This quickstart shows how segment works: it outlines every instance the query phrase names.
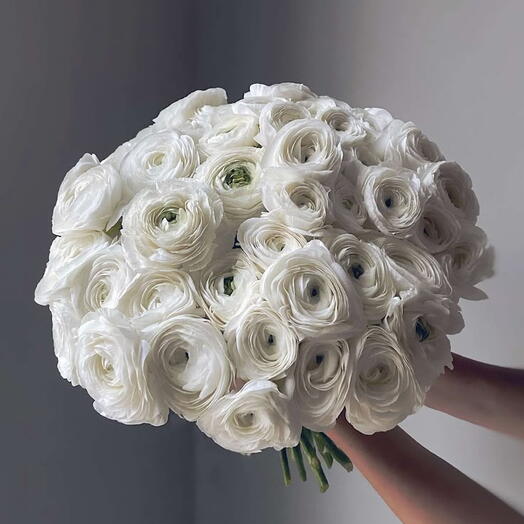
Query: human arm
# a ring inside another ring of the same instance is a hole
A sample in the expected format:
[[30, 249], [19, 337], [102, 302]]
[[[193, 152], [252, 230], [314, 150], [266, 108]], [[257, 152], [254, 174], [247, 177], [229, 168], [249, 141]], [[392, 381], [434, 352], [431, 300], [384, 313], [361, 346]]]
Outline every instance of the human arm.
[[426, 396], [426, 405], [433, 409], [441, 411], [458, 418], [519, 438], [524, 440], [524, 370], [496, 366], [480, 362], [458, 355], [454, 355], [453, 364], [455, 369], [449, 370], [439, 377]]
[[350, 426], [342, 415], [328, 435], [351, 459], [355, 465], [404, 524], [484, 524], [524, 524], [524, 518], [492, 494], [452, 466], [423, 447], [398, 427], [388, 432], [378, 433], [370, 436], [362, 434]]

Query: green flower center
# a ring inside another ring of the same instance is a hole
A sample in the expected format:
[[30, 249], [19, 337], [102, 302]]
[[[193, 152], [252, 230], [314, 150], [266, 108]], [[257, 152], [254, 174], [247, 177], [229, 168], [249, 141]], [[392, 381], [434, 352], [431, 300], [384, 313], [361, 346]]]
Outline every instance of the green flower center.
[[164, 209], [158, 216], [158, 221], [159, 225], [168, 225], [176, 222], [178, 218], [179, 214], [179, 210], [174, 208]]
[[223, 185], [225, 189], [235, 189], [246, 186], [250, 184], [252, 179], [249, 170], [246, 166], [240, 165], [236, 165], [229, 168], [226, 172], [223, 181]]
[[231, 296], [235, 288], [234, 285], [234, 276], [228, 276], [223, 278], [224, 295], [225, 294]]

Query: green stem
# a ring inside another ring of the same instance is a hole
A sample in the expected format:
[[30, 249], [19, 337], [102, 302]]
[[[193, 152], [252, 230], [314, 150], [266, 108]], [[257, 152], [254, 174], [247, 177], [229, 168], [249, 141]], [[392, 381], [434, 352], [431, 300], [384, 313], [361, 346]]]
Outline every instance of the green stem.
[[337, 447], [335, 443], [324, 433], [318, 433], [324, 442], [326, 448], [335, 460], [345, 469], [349, 472], [351, 472], [353, 468], [353, 464], [347, 455]]
[[298, 472], [299, 470], [299, 475], [302, 481], [307, 481], [307, 475], [305, 466], [300, 446], [298, 443], [295, 447], [291, 448], [291, 452], [297, 466]]
[[303, 428], [301, 438], [301, 443], [311, 468], [316, 476], [319, 483], [321, 493], [324, 492], [329, 488], [329, 484], [322, 468], [322, 466], [316, 454], [315, 448], [310, 430]]
[[282, 470], [284, 480], [284, 484], [287, 486], [290, 485], [291, 481], [291, 476], [289, 462], [287, 454], [286, 448], [283, 448], [280, 452], [280, 459]]
[[332, 466], [333, 462], [333, 457], [327, 449], [324, 441], [321, 437], [319, 433], [315, 432], [312, 432], [314, 441], [316, 445], [318, 451], [324, 460], [329, 470]]

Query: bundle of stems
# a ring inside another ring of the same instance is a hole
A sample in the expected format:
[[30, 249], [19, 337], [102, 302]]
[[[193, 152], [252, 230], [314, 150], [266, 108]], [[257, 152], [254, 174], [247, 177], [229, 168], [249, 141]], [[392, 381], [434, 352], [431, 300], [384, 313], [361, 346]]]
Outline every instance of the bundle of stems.
[[303, 481], [307, 480], [307, 473], [304, 459], [304, 455], [319, 485], [321, 492], [324, 492], [330, 487], [318, 455], [322, 458], [325, 464], [328, 468], [332, 467], [334, 461], [338, 462], [348, 472], [352, 471], [353, 467], [352, 463], [348, 456], [338, 448], [332, 440], [325, 434], [321, 432], [314, 432], [306, 428], [302, 428], [300, 441], [294, 448], [285, 448], [280, 451], [281, 463], [284, 481], [285, 486], [291, 484], [291, 472], [288, 454], [288, 450], [296, 465], [300, 479]]

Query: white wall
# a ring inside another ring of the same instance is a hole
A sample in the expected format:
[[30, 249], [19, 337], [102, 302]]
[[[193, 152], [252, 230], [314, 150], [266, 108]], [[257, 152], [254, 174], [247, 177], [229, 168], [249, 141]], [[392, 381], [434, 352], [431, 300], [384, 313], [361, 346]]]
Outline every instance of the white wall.
[[[524, 180], [522, 156], [524, 149], [524, 90], [523, 31], [524, 3], [518, 0], [500, 2], [443, 0], [436, 1], [402, 0], [323, 1], [308, 0], [299, 2], [223, 2], [219, 8], [199, 1], [198, 20], [204, 40], [199, 44], [197, 81], [202, 85], [224, 85], [237, 97], [252, 83], [290, 80], [306, 82], [317, 92], [338, 96], [356, 106], [384, 106], [401, 118], [414, 121], [439, 144], [447, 157], [459, 161], [472, 176], [481, 205], [480, 221], [497, 249], [497, 275], [483, 286], [491, 298], [483, 302], [463, 304], [467, 328], [452, 340], [457, 353], [498, 364], [524, 366], [524, 354], [520, 328], [524, 325], [524, 311], [520, 297], [524, 296], [523, 263]], [[314, 482], [281, 487], [276, 454], [269, 452], [256, 457], [241, 457], [221, 450], [197, 434], [197, 522], [258, 523], [273, 522], [380, 524], [398, 522], [359, 473], [330, 472], [331, 488], [325, 495], [318, 494]], [[404, 427], [423, 444], [524, 512], [524, 444], [432, 411], [425, 408], [406, 422]]]

